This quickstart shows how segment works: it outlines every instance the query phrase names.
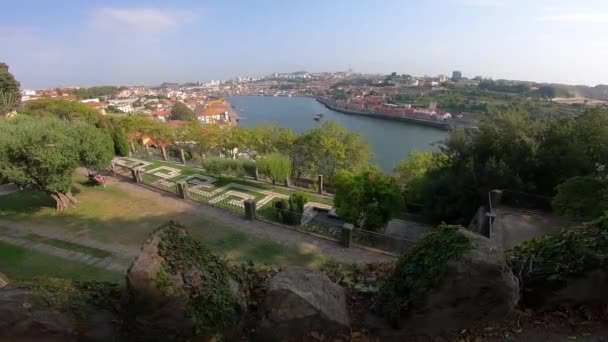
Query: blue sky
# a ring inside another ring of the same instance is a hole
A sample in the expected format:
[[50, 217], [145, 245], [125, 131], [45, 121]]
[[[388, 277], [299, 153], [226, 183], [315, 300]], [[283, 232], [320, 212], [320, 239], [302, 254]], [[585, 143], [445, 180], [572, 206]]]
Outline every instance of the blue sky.
[[419, 75], [450, 74], [452, 70], [462, 70], [465, 76], [481, 75], [490, 77], [593, 85], [608, 82], [608, 0], [582, 0], [575, 1], [557, 0], [348, 0], [136, 1], [4, 1], [0, 15], [0, 61], [6, 62], [24, 87], [34, 88], [61, 85], [141, 84], [152, 85], [167, 81], [192, 81], [229, 78], [238, 75], [262, 75], [270, 73], [302, 70], [317, 71], [353, 70], [358, 72], [387, 73], [394, 71]]

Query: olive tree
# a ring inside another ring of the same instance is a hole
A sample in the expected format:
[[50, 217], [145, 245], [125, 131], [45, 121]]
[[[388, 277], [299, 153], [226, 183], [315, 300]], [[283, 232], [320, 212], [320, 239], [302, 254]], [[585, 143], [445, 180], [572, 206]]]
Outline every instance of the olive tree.
[[273, 153], [258, 159], [258, 169], [261, 174], [266, 176], [271, 179], [274, 186], [277, 181], [284, 181], [288, 179], [291, 172], [291, 163], [290, 158], [286, 156], [278, 153]]
[[55, 200], [57, 211], [77, 206], [80, 202], [71, 194], [72, 176], [78, 166], [99, 170], [106, 168], [114, 155], [112, 138], [106, 131], [82, 122], [68, 122], [54, 118], [33, 119], [28, 117], [20, 117], [15, 120], [0, 120], [0, 177], [12, 182], [30, 186], [48, 194]]

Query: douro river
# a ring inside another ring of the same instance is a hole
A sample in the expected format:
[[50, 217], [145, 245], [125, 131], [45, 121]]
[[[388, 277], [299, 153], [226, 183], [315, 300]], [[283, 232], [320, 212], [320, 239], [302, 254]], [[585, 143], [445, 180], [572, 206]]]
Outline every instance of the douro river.
[[[377, 162], [384, 171], [391, 172], [395, 164], [399, 161], [406, 158], [411, 150], [424, 150], [436, 148], [433, 144], [445, 139], [448, 133], [445, 131], [409, 123], [349, 115], [330, 110], [312, 98], [300, 97], [237, 96], [232, 96], [228, 100], [240, 117], [239, 126], [248, 127], [263, 123], [272, 123], [289, 128], [298, 133], [319, 125], [324, 121], [330, 120], [338, 122], [348, 130], [360, 132], [368, 141], [374, 155], [373, 162]], [[317, 122], [313, 119], [318, 112], [324, 114], [321, 120]]]

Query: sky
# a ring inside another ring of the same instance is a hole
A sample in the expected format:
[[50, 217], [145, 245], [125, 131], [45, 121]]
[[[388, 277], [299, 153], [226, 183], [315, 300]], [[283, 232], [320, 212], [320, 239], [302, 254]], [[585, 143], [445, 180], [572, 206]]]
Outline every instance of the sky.
[[349, 69], [363, 73], [405, 73], [419, 76], [446, 74], [459, 69], [464, 75], [558, 83], [595, 85], [608, 83], [608, 0], [389, 0], [265, 0], [83, 1], [12, 1], [4, 0], [0, 14], [0, 62], [5, 62], [24, 88], [42, 88], [54, 86], [133, 85], [156, 85], [166, 81], [183, 82], [265, 75], [275, 72], [306, 71], [344, 71]]

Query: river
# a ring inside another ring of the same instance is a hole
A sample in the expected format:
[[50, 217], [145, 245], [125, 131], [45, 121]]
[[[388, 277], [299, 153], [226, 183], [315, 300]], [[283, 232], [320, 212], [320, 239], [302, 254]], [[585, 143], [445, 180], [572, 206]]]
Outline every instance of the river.
[[[406, 158], [411, 150], [424, 150], [436, 148], [433, 144], [445, 139], [448, 132], [428, 127], [416, 125], [404, 122], [392, 121], [344, 114], [329, 109], [312, 98], [300, 97], [237, 96], [227, 98], [240, 117], [239, 126], [251, 127], [261, 123], [272, 123], [292, 129], [296, 134], [319, 125], [322, 121], [329, 120], [338, 122], [348, 130], [360, 132], [367, 139], [374, 155], [372, 161], [377, 163], [385, 172], [391, 172], [397, 162]], [[321, 121], [316, 121], [312, 118], [319, 112], [324, 114]]]

